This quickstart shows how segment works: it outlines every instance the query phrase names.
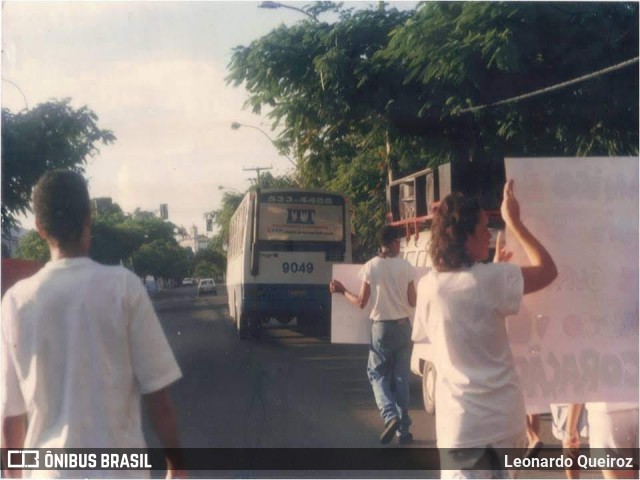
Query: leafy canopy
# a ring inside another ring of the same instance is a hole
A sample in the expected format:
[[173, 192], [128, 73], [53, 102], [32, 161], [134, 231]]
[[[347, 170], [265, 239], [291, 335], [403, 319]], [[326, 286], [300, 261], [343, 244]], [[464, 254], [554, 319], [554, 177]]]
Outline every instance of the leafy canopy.
[[416, 10], [400, 11], [381, 2], [376, 9], [354, 11], [321, 1], [304, 9], [320, 18], [329, 12], [339, 17], [332, 23], [304, 19], [292, 27], [281, 26], [246, 46], [235, 47], [229, 67], [228, 83], [245, 88], [249, 94], [246, 106], [256, 113], [266, 111], [279, 135], [276, 141], [281, 150], [296, 155], [298, 167], [297, 178], [301, 186], [339, 189], [352, 199], [355, 229], [365, 255], [376, 247], [372, 227], [382, 225], [386, 208], [383, 189], [390, 175], [397, 176], [455, 160], [523, 155], [625, 155], [638, 153], [638, 66], [615, 71], [557, 91], [498, 107], [465, 112], [470, 107], [481, 106], [563, 82], [638, 56], [638, 7], [637, 3], [473, 2], [421, 2]]
[[98, 152], [97, 143], [109, 144], [115, 141], [115, 137], [111, 131], [100, 129], [97, 124], [98, 116], [86, 106], [76, 109], [70, 106], [70, 99], [42, 103], [30, 110], [26, 110], [15, 114], [7, 109], [2, 110], [2, 234], [6, 239], [16, 224], [16, 217], [29, 211], [29, 207], [32, 188], [40, 177], [47, 171], [58, 168], [64, 168], [83, 173], [87, 160]]

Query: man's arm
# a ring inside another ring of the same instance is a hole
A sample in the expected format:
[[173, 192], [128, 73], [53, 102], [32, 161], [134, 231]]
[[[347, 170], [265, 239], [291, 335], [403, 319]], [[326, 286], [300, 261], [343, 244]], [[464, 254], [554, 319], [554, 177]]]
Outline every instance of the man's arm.
[[3, 474], [7, 478], [22, 478], [22, 470], [10, 470], [6, 468], [8, 464], [8, 459], [6, 456], [6, 449], [23, 449], [26, 434], [27, 418], [27, 413], [20, 415], [7, 417], [3, 418], [2, 425], [2, 439], [3, 451], [2, 456]]
[[357, 296], [353, 293], [348, 291], [344, 285], [338, 280], [332, 280], [330, 283], [330, 289], [331, 293], [342, 293], [347, 300], [354, 305], [362, 309], [364, 309], [367, 304], [370, 297], [371, 289], [370, 284], [366, 282], [362, 282], [359, 294]]
[[417, 295], [416, 294], [416, 290], [415, 286], [414, 281], [410, 281], [408, 285], [407, 292], [407, 298], [409, 305], [413, 308], [415, 308], [416, 304]]
[[180, 448], [176, 416], [172, 401], [169, 392], [168, 387], [148, 394], [143, 396], [145, 406], [152, 424], [154, 430], [160, 442], [166, 450], [165, 456], [167, 463], [167, 478], [186, 478], [185, 467]]

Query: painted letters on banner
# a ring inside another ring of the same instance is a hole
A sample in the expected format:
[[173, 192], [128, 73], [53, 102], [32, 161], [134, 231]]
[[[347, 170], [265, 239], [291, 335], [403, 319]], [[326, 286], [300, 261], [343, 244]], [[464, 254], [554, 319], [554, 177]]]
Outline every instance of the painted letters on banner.
[[[519, 314], [508, 322], [509, 334], [529, 411], [548, 410], [548, 403], [595, 401], [638, 401], [638, 158], [514, 158], [505, 160], [507, 178], [514, 179], [516, 196], [520, 200], [522, 220], [547, 248], [557, 264], [559, 275], [550, 287], [525, 297]], [[507, 231], [507, 249], [514, 251], [513, 263], [527, 264], [527, 256]]]

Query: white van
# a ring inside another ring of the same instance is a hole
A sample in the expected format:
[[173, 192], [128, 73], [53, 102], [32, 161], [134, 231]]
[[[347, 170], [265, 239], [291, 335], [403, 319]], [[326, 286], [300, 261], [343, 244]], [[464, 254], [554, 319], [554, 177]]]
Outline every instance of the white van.
[[[435, 414], [435, 392], [436, 370], [432, 360], [434, 356], [431, 343], [414, 343], [411, 358], [411, 371], [422, 378], [422, 387], [424, 408], [428, 414]], [[401, 256], [411, 263], [415, 267], [431, 267], [431, 261], [427, 251], [430, 233], [428, 230], [419, 232], [417, 239], [415, 234], [408, 238], [401, 238]]]

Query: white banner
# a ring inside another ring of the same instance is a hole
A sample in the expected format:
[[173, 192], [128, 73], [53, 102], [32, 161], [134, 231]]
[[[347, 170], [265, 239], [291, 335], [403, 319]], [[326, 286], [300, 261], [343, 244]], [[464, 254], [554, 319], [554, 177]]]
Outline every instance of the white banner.
[[[510, 338], [529, 411], [547, 411], [549, 403], [596, 401], [638, 401], [638, 158], [515, 158], [505, 160], [507, 178], [515, 179], [515, 193], [520, 202], [522, 218], [525, 224], [550, 252], [558, 267], [559, 275], [552, 285], [537, 293], [525, 296], [519, 314], [508, 322]], [[528, 265], [526, 254], [507, 232], [507, 249], [514, 251], [513, 263]]]
[[[370, 315], [372, 302], [370, 300], [363, 310], [348, 302], [342, 294], [332, 294], [331, 343], [369, 344], [371, 339], [371, 324]], [[332, 278], [341, 281], [350, 292], [358, 294], [362, 283], [357, 276], [363, 264], [334, 264]], [[430, 270], [425, 267], [416, 267], [414, 283], [417, 287], [418, 280]]]
[[[336, 343], [359, 344], [369, 344], [371, 339], [371, 322], [370, 318], [371, 306], [371, 302], [363, 309], [358, 308], [346, 300], [342, 294], [332, 294], [332, 301], [331, 328], [331, 342]], [[357, 276], [362, 266], [361, 264], [334, 264], [332, 278], [341, 281], [349, 291], [358, 294], [360, 289], [361, 283]]]

